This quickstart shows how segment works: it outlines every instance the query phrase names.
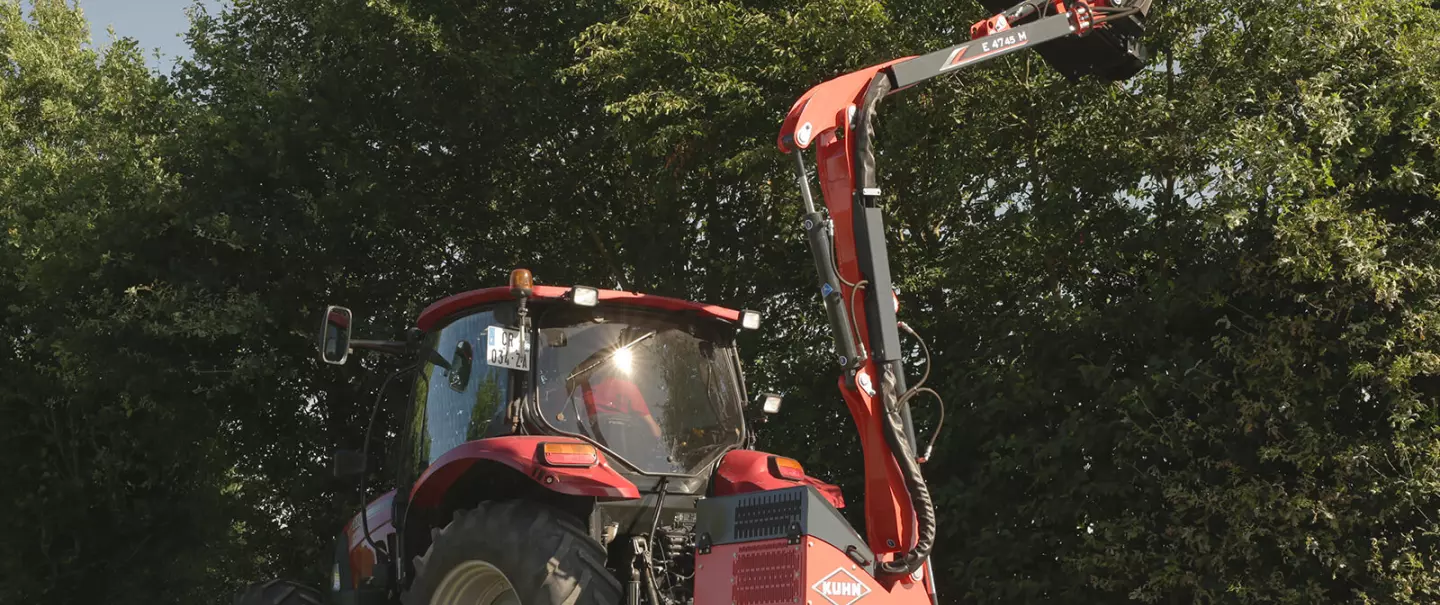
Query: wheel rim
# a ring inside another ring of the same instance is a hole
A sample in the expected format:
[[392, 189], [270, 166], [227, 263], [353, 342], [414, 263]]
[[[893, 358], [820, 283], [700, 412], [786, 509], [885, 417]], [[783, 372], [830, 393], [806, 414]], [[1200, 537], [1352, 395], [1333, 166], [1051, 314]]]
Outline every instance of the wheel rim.
[[430, 605], [520, 605], [520, 601], [513, 587], [504, 573], [488, 562], [475, 560], [463, 563], [448, 572], [430, 599]]

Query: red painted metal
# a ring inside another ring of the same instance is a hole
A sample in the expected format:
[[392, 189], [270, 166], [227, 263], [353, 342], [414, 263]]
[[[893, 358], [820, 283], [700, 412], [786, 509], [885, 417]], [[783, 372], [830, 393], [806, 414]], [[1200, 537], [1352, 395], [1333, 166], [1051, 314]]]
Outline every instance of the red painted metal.
[[970, 36], [972, 40], [981, 38], [1008, 30], [1011, 28], [1009, 21], [1003, 14], [999, 14], [971, 25]]
[[[713, 496], [723, 496], [795, 487], [797, 482], [778, 478], [771, 474], [768, 467], [768, 460], [772, 454], [750, 450], [733, 450], [723, 457], [712, 479]], [[807, 475], [800, 482], [812, 486], [836, 508], [844, 508], [845, 504], [841, 490], [836, 486]]]
[[842, 509], [846, 506], [842, 491], [838, 486], [824, 482], [818, 479], [807, 475], [803, 482], [813, 487], [833, 506], [838, 509]]
[[807, 149], [825, 133], [848, 127], [850, 107], [858, 105], [864, 92], [875, 75], [888, 66], [914, 58], [904, 57], [869, 67], [843, 75], [812, 87], [794, 103], [783, 124], [777, 143], [781, 150], [788, 153], [798, 149]]
[[[766, 603], [794, 603], [803, 591], [800, 574], [804, 567], [804, 549], [798, 544], [792, 545], [782, 538], [776, 539], [714, 546], [709, 554], [698, 554], [695, 581], [695, 605], [740, 605], [742, 596], [747, 604]], [[741, 563], [742, 553], [746, 562]]]
[[[928, 578], [928, 566], [921, 570], [918, 577], [906, 576], [889, 586], [877, 580], [861, 569], [840, 549], [818, 538], [806, 535], [801, 541], [806, 547], [806, 562], [804, 572], [805, 593], [800, 602], [810, 601], [816, 605], [831, 603], [838, 605], [850, 605], [863, 599], [867, 605], [885, 604], [892, 605], [931, 605], [935, 602]], [[866, 588], [864, 597], [853, 598], [847, 589], [852, 580]]]
[[799, 546], [789, 544], [787, 540], [781, 539], [739, 545], [736, 550], [732, 572], [736, 581], [732, 596], [735, 605], [756, 605], [781, 602], [801, 591], [802, 579], [797, 572], [803, 567], [803, 555]]
[[786, 603], [806, 603], [812, 605], [932, 605], [933, 591], [928, 565], [914, 578], [908, 577], [887, 587], [857, 565], [841, 550], [816, 536], [802, 535], [799, 544], [791, 544], [784, 538], [714, 546], [709, 554], [698, 554], [695, 584], [695, 605], [752, 605]]
[[[740, 320], [740, 311], [719, 306], [648, 294], [607, 290], [598, 290], [599, 303], [617, 303], [632, 306], [671, 311], [689, 311], [736, 323]], [[421, 312], [415, 326], [423, 330], [429, 330], [443, 320], [460, 311], [483, 304], [516, 299], [510, 287], [506, 286], [469, 291], [448, 297], [434, 303]], [[565, 299], [569, 294], [572, 288], [552, 286], [534, 286], [530, 299]]]
[[1070, 11], [1071, 21], [1074, 27], [1077, 36], [1084, 36], [1089, 34], [1095, 28], [1095, 17], [1090, 4], [1084, 0], [1072, 0], [1073, 4]]
[[639, 490], [610, 466], [603, 453], [599, 453], [599, 464], [588, 467], [552, 467], [543, 465], [536, 455], [541, 443], [563, 443], [586, 444], [579, 439], [545, 436], [504, 436], [468, 442], [455, 447], [435, 461], [414, 484], [410, 496], [411, 505], [418, 507], [431, 507], [439, 504], [444, 495], [459, 478], [477, 462], [486, 461], [497, 462], [522, 473], [546, 488], [562, 494], [592, 497], [602, 500], [620, 500], [640, 498]]
[[[356, 588], [367, 578], [373, 575], [373, 570], [378, 561], [376, 554], [364, 536], [363, 526], [358, 513], [351, 520], [344, 529], [347, 537], [348, 562], [351, 572], [352, 588]], [[385, 545], [390, 535], [395, 533], [392, 517], [394, 489], [370, 502], [366, 507], [367, 523], [370, 530], [370, 538], [378, 545]]]
[[[914, 511], [905, 488], [904, 478], [882, 433], [885, 412], [879, 398], [871, 396], [860, 384], [863, 376], [873, 388], [878, 388], [881, 371], [872, 360], [867, 360], [852, 381], [844, 376], [840, 380], [840, 390], [859, 432], [864, 464], [867, 544], [879, 555], [907, 551], [915, 542]], [[855, 284], [863, 280], [854, 244], [839, 245], [854, 241], [853, 168], [849, 144], [849, 124], [841, 124], [840, 137], [833, 131], [820, 135], [817, 163], [823, 199], [834, 225], [835, 260], [839, 274], [844, 281]], [[857, 343], [869, 343], [868, 317], [865, 313], [853, 312]], [[841, 283], [841, 292], [847, 302], [863, 304], [852, 286]]]

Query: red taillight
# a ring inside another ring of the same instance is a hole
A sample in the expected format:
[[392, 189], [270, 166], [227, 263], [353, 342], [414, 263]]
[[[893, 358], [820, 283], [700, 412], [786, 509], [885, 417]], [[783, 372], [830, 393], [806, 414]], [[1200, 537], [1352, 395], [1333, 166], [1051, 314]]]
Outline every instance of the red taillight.
[[805, 475], [802, 465], [794, 459], [776, 456], [769, 457], [769, 470], [772, 475], [778, 478], [794, 481], [803, 481]]
[[595, 447], [587, 444], [561, 443], [544, 443], [540, 447], [542, 462], [548, 466], [585, 467], [597, 465], [598, 461], [598, 454]]

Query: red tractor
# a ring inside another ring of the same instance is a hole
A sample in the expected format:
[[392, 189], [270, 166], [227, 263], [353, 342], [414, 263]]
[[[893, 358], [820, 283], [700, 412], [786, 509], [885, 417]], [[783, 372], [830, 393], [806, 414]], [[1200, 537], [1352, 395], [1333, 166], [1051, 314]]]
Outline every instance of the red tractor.
[[[936, 598], [929, 559], [936, 525], [908, 403], [927, 390], [923, 379], [908, 387], [901, 359], [900, 331], [914, 332], [897, 319], [898, 298], [892, 289], [873, 151], [874, 116], [883, 97], [929, 79], [1015, 51], [1055, 43], [1041, 53], [1065, 75], [1128, 79], [1143, 67], [1142, 33], [1149, 0], [1027, 0], [971, 27], [973, 40], [933, 53], [872, 66], [813, 87], [790, 110], [777, 143], [793, 156], [806, 213], [803, 217], [842, 372], [838, 386], [859, 430], [864, 464], [866, 536], [859, 536], [837, 510], [845, 505], [837, 488], [808, 476], [794, 459], [752, 450], [753, 436], [745, 423], [746, 389], [735, 342], [739, 330], [759, 328], [760, 314], [670, 298], [582, 287], [533, 286], [528, 270], [513, 271], [509, 285], [453, 295], [424, 309], [404, 342], [351, 340], [351, 311], [329, 307], [319, 343], [324, 362], [341, 364], [355, 348], [401, 355], [412, 397], [398, 436], [394, 490], [372, 501], [345, 527], [336, 544], [330, 598], [339, 603], [586, 605], [731, 605], [801, 603], [808, 605], [935, 604]], [[321, 602], [320, 593], [288, 581], [252, 585], [240, 603], [277, 605]], [[826, 214], [816, 209], [803, 153], [814, 147]], [[359, 476], [367, 457], [363, 452], [336, 454], [337, 475]], [[756, 398], [765, 413], [778, 411], [779, 395]]]

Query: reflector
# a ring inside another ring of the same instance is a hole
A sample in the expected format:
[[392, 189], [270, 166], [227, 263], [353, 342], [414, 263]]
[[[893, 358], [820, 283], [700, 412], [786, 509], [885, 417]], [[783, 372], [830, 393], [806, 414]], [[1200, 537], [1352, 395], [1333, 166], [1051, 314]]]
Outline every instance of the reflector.
[[804, 480], [805, 474], [802, 465], [797, 461], [790, 458], [775, 456], [769, 457], [769, 469], [772, 475], [778, 478], [794, 481], [800, 481]]
[[582, 467], [593, 466], [598, 463], [598, 455], [595, 447], [586, 444], [570, 443], [543, 443], [541, 446], [542, 462], [549, 466], [571, 466]]

